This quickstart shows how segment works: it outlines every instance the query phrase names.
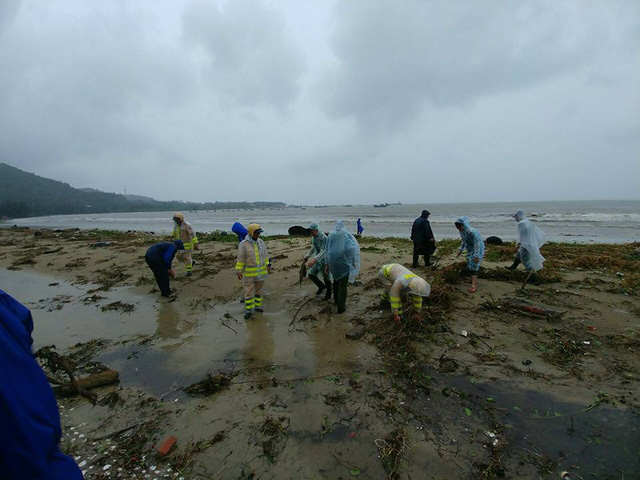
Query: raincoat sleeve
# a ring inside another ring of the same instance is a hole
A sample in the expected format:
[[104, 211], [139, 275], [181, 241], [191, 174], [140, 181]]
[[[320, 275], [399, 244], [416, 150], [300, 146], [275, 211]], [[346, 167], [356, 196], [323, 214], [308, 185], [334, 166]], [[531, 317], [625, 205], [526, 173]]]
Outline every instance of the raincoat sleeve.
[[351, 235], [352, 240], [355, 248], [354, 255], [353, 264], [349, 274], [349, 282], [354, 283], [357, 276], [360, 270], [361, 266], [360, 248], [359, 245], [353, 236]]
[[477, 230], [473, 230], [470, 234], [473, 235], [474, 241], [473, 249], [470, 253], [472, 257], [477, 258], [482, 258], [484, 254], [484, 247], [483, 238]]
[[187, 224], [187, 230], [192, 243], [194, 246], [198, 244], [198, 239], [195, 230], [190, 226], [192, 225]]
[[464, 251], [467, 247], [464, 235], [461, 232], [461, 244], [459, 248], [459, 252], [460, 252]]
[[167, 267], [167, 271], [171, 269], [172, 263], [174, 257], [177, 252], [177, 247], [176, 245], [172, 243], [167, 249], [164, 254], [163, 257], [164, 262], [166, 267]]
[[410, 239], [413, 241], [415, 241], [416, 235], [415, 236], [416, 230], [416, 221], [413, 222], [412, 227]]
[[11, 479], [82, 480], [82, 473], [73, 460], [60, 452], [58, 444], [61, 436], [61, 429], [58, 409], [52, 390], [42, 370], [33, 357], [31, 350], [33, 323], [29, 310], [0, 289], [0, 363], [2, 370], [0, 377], [0, 440], [2, 447], [0, 451], [0, 479]]
[[313, 254], [314, 259], [315, 258], [319, 261], [323, 260], [325, 256], [326, 242], [327, 241], [326, 236], [324, 237], [316, 240], [314, 247], [312, 249], [317, 253]]
[[245, 268], [246, 260], [246, 251], [244, 243], [244, 239], [243, 242], [240, 243], [238, 247], [238, 252], [236, 266], [235, 265], [236, 272], [243, 272]]

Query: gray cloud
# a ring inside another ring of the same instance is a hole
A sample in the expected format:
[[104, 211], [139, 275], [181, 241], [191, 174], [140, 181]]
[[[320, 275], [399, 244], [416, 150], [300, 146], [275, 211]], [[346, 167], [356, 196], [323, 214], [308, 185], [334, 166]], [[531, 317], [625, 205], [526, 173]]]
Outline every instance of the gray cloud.
[[259, 2], [248, 0], [238, 0], [227, 3], [223, 9], [210, 2], [196, 1], [189, 4], [183, 15], [184, 36], [187, 41], [202, 48], [207, 61], [202, 68], [202, 83], [220, 94], [219, 98], [233, 106], [250, 107], [265, 106], [283, 110], [296, 100], [300, 89], [299, 78], [304, 70], [304, 63], [301, 55], [287, 33], [284, 18], [280, 13]]
[[219, 200], [266, 199], [297, 203], [424, 202], [606, 198], [638, 198], [640, 178], [640, 62], [640, 5], [637, 1], [492, 2], [366, 2], [362, 0], [311, 4], [297, 1], [107, 0], [100, 2], [52, 0], [0, 3], [0, 160], [30, 171], [81, 186], [149, 195], [162, 199]]
[[[525, 89], [600, 61], [603, 54], [614, 54], [624, 43], [620, 33], [626, 15], [637, 17], [640, 12], [638, 4], [617, 2], [614, 6], [605, 2], [562, 2], [552, 1], [504, 2], [496, 0], [488, 2], [467, 1], [451, 2], [412, 0], [407, 2], [355, 0], [338, 4], [336, 10], [337, 25], [332, 42], [338, 64], [325, 83], [328, 93], [325, 99], [325, 108], [331, 115], [353, 117], [365, 128], [399, 129], [415, 119], [425, 107], [464, 106], [483, 96]], [[637, 21], [633, 27], [623, 30], [623, 35], [634, 31], [637, 44]]]

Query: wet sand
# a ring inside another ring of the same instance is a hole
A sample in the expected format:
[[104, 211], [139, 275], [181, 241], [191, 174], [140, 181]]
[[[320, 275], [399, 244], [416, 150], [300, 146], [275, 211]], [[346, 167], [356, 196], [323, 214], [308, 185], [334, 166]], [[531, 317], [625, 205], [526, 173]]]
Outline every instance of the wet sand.
[[[74, 457], [88, 478], [558, 478], [563, 470], [578, 478], [632, 478], [640, 469], [640, 358], [639, 245], [609, 246], [550, 245], [543, 253], [549, 259], [539, 284], [518, 293], [520, 276], [504, 273], [514, 247], [489, 247], [477, 295], [468, 294], [467, 278], [453, 275], [455, 242], [440, 242], [438, 266], [415, 270], [435, 287], [423, 310], [424, 324], [394, 325], [389, 311], [380, 306], [376, 272], [384, 262], [410, 263], [410, 244], [398, 239], [363, 239], [360, 283], [350, 287], [346, 314], [337, 315], [334, 305], [313, 296], [316, 287], [307, 280], [298, 286], [299, 259], [309, 248], [309, 239], [280, 237], [266, 240], [275, 268], [266, 285], [265, 313], [244, 321], [240, 285], [233, 272], [237, 242], [231, 238], [203, 234], [192, 278], [177, 266], [177, 301], [169, 303], [160, 297], [143, 257], [147, 246], [161, 238], [139, 232], [0, 230], [0, 286], [30, 308], [35, 319], [34, 348], [55, 344], [59, 351], [120, 371], [120, 385], [97, 389], [100, 401], [94, 406], [82, 397], [59, 398], [63, 427], [62, 449]], [[565, 313], [559, 318], [536, 317], [497, 307], [503, 297], [539, 303]], [[190, 396], [181, 389], [222, 371], [231, 381], [209, 396]], [[169, 457], [157, 458], [153, 450], [170, 434], [179, 438]], [[359, 340], [348, 340], [344, 335], [360, 327], [366, 332]], [[92, 247], [95, 242], [109, 242], [108, 246]]]

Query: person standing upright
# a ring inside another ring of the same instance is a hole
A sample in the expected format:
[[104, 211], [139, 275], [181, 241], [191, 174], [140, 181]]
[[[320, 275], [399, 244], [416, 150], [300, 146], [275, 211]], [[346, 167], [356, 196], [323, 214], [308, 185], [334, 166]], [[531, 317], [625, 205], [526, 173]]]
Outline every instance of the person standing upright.
[[430, 256], [435, 252], [436, 246], [435, 238], [431, 228], [429, 220], [430, 212], [426, 210], [423, 210], [420, 217], [415, 220], [412, 227], [411, 238], [414, 246], [413, 251], [413, 255], [412, 268], [418, 268], [418, 263], [419, 255], [423, 255], [426, 267], [432, 265], [430, 261]]
[[357, 221], [357, 235], [360, 236], [363, 234], [364, 230], [364, 229], [361, 222], [361, 218], [358, 218]]
[[244, 319], [250, 319], [254, 311], [259, 312], [263, 312], [263, 301], [262, 290], [264, 283], [270, 272], [271, 264], [265, 243], [259, 236], [263, 231], [258, 224], [250, 224], [247, 229], [248, 233], [244, 240], [239, 243], [236, 267], [236, 274], [238, 279], [243, 281], [245, 293], [245, 310]]
[[325, 253], [326, 261], [326, 270], [333, 276], [333, 290], [334, 300], [338, 308], [337, 314], [343, 313], [346, 309], [347, 288], [349, 282], [353, 283], [360, 269], [361, 264], [360, 259], [360, 250], [358, 242], [352, 234], [348, 232], [342, 220], [338, 220], [334, 229], [327, 238]]
[[181, 240], [184, 245], [184, 249], [177, 253], [176, 258], [180, 262], [184, 263], [186, 271], [186, 276], [191, 276], [192, 274], [193, 262], [191, 254], [193, 250], [199, 250], [198, 240], [195, 232], [189, 223], [184, 220], [184, 215], [181, 213], [177, 213], [172, 217], [175, 224], [172, 235], [174, 240]]

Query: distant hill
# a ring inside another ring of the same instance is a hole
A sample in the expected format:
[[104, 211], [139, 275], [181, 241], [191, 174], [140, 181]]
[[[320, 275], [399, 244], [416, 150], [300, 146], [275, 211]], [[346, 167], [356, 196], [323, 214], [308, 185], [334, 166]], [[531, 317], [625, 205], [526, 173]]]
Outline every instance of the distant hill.
[[64, 214], [101, 213], [143, 211], [236, 209], [241, 208], [280, 208], [286, 205], [280, 202], [211, 202], [201, 203], [177, 201], [158, 201], [151, 198], [137, 195], [123, 195], [104, 192], [90, 188], [74, 188], [65, 183], [41, 177], [24, 171], [4, 163], [0, 163], [0, 215], [12, 218]]

